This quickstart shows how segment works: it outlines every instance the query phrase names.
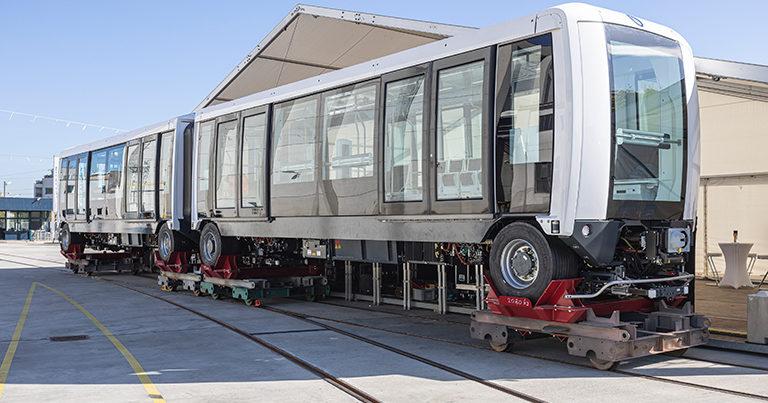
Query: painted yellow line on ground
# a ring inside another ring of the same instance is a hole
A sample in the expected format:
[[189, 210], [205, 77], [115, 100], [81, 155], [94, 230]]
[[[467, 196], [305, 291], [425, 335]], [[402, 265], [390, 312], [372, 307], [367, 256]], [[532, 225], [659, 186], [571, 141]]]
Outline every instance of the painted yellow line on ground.
[[33, 282], [27, 294], [20, 316], [8, 347], [0, 365], [0, 398], [2, 398], [4, 391], [11, 364], [19, 344], [21, 336], [29, 311], [32, 299], [32, 297], [36, 287], [36, 283]]
[[80, 304], [64, 293], [60, 291], [42, 283], [37, 283], [41, 286], [59, 295], [89, 318], [92, 322], [126, 359], [140, 380], [150, 398], [156, 403], [166, 402], [139, 362], [127, 348], [114, 336], [110, 330]]

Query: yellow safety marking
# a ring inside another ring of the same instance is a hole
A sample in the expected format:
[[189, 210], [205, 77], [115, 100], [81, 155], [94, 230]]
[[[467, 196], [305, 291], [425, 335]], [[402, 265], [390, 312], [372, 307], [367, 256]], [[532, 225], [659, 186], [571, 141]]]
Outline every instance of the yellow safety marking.
[[0, 364], [0, 398], [2, 398], [7, 378], [10, 370], [11, 364], [19, 344], [21, 336], [29, 311], [34, 291], [36, 287], [36, 283], [32, 283], [27, 295], [17, 324], [9, 345], [3, 358], [2, 364]]
[[126, 359], [138, 377], [149, 396], [155, 403], [164, 403], [165, 401], [161, 394], [136, 358], [129, 351], [112, 333], [112, 332], [93, 315], [77, 302], [62, 292], [42, 283], [37, 283], [41, 286], [59, 295], [89, 318], [92, 322]]

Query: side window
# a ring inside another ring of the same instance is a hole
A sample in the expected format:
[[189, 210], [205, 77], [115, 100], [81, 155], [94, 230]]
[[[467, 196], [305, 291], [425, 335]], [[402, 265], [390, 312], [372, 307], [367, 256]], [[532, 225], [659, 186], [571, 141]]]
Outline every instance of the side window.
[[87, 155], [83, 155], [78, 159], [77, 178], [77, 214], [86, 214], [87, 188]]
[[160, 204], [160, 210], [159, 214], [160, 218], [166, 219], [171, 218], [172, 208], [172, 201], [171, 196], [172, 190], [173, 160], [174, 132], [168, 132], [161, 135], [160, 145], [161, 149], [160, 151], [159, 176], [160, 179], [158, 188]]
[[136, 144], [128, 147], [127, 152], [127, 171], [126, 180], [127, 184], [126, 189], [126, 212], [133, 213], [138, 213], [139, 203], [140, 165], [140, 144]]
[[217, 138], [215, 181], [216, 208], [234, 208], [235, 206], [237, 179], [237, 120], [226, 122], [217, 124], [216, 140]]
[[317, 98], [313, 97], [288, 102], [276, 105], [274, 109], [273, 162], [272, 181], [274, 185], [308, 182], [314, 182], [316, 130], [317, 107], [318, 103]]
[[77, 157], [71, 157], [68, 159], [67, 180], [66, 192], [67, 196], [67, 214], [71, 215], [75, 214], [76, 204], [76, 197], [77, 169]]
[[497, 172], [498, 184], [497, 197], [500, 210], [511, 212], [548, 212], [551, 192], [554, 128], [554, 75], [550, 34], [499, 47], [498, 53], [497, 88]]
[[438, 71], [437, 98], [437, 139], [437, 200], [447, 200], [483, 198], [482, 157], [483, 95], [484, 71], [484, 60]]
[[142, 145], [143, 150], [142, 155], [141, 182], [142, 182], [141, 189], [142, 195], [141, 200], [142, 212], [147, 213], [153, 213], [155, 209], [156, 175], [156, 155], [157, 141], [153, 140], [147, 141], [145, 140]]
[[425, 77], [423, 75], [387, 83], [385, 88], [384, 133], [384, 202], [421, 201], [423, 196], [422, 149], [422, 133], [424, 121], [424, 93]]
[[[67, 202], [68, 190], [67, 185], [68, 171], [68, 159], [63, 159], [63, 157], [60, 161], [59, 182], [59, 189], [58, 204], [59, 202], [58, 210], [59, 208], [58, 214], [62, 215], [62, 216], [66, 214], [67, 206]], [[0, 220], [1, 223], [4, 220]]]
[[107, 168], [107, 162], [108, 150], [95, 151], [91, 155], [91, 162], [89, 178], [89, 192], [91, 211], [92, 215], [100, 216], [104, 214], [104, 203], [106, 190]]
[[210, 173], [210, 158], [213, 129], [214, 122], [210, 121], [201, 124], [198, 136], [197, 149], [197, 203], [198, 217], [206, 217], [208, 210], [207, 196], [208, 196]]
[[119, 192], [120, 185], [123, 167], [123, 156], [125, 147], [122, 145], [112, 148], [108, 152], [107, 180], [106, 193], [109, 194], [114, 194]]
[[373, 177], [374, 165], [374, 128], [376, 89], [376, 84], [367, 83], [348, 87], [338, 91], [334, 91], [323, 97], [323, 180], [329, 180], [368, 177]]
[[125, 145], [120, 145], [108, 149], [106, 183], [106, 209], [105, 214], [115, 218], [120, 218], [121, 214], [121, 207], [122, 197], [121, 184], [123, 168], [123, 160]]
[[242, 166], [242, 207], [264, 207], [265, 195], [264, 196], [266, 173], [265, 165], [266, 145], [266, 115], [263, 113], [244, 118], [243, 123]]

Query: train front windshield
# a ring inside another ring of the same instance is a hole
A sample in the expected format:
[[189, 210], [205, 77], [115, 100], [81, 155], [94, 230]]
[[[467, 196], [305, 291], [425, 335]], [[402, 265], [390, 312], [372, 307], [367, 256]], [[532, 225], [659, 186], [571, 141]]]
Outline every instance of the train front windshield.
[[686, 102], [683, 65], [680, 46], [676, 41], [644, 31], [627, 27], [607, 24], [606, 34], [611, 86], [613, 144], [612, 190], [610, 203], [613, 216], [618, 217], [638, 206], [644, 205], [642, 218], [674, 218], [682, 213], [682, 198], [684, 194], [686, 123]]

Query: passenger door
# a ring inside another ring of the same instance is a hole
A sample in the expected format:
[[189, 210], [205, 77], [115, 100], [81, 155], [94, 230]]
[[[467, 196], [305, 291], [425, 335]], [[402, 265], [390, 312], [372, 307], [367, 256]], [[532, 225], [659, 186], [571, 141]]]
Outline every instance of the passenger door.
[[239, 159], [238, 134], [238, 114], [230, 114], [216, 118], [214, 150], [215, 160], [213, 185], [214, 189], [214, 217], [236, 217], [239, 197], [238, 174]]
[[85, 153], [76, 157], [76, 187], [75, 220], [82, 221], [87, 220], [88, 196], [88, 164], [89, 154]]
[[264, 106], [244, 111], [240, 122], [242, 134], [240, 144], [240, 174], [238, 183], [239, 191], [239, 217], [263, 217], [267, 216], [268, 184], [269, 173], [267, 136], [268, 130], [268, 108]]
[[433, 62], [431, 85], [432, 91], [430, 137], [431, 195], [433, 214], [474, 214], [490, 212], [493, 181], [490, 167], [491, 97], [492, 68], [491, 61], [492, 48], [485, 48]]
[[421, 215], [429, 213], [429, 194], [428, 165], [429, 151], [427, 134], [429, 125], [429, 63], [395, 72], [382, 76], [379, 107], [380, 131], [377, 148], [381, 151], [378, 157], [380, 169], [380, 209], [383, 215]]
[[551, 33], [499, 46], [497, 55], [496, 104], [496, 162], [495, 166], [497, 211], [504, 213], [547, 213], [550, 208], [552, 182], [555, 116], [554, 91], [554, 69]]

